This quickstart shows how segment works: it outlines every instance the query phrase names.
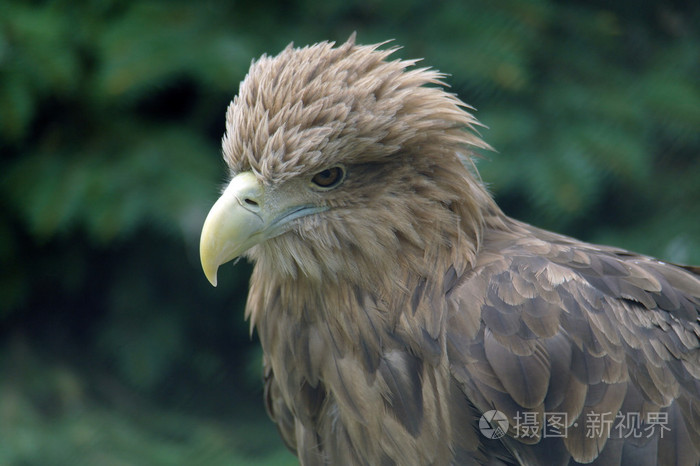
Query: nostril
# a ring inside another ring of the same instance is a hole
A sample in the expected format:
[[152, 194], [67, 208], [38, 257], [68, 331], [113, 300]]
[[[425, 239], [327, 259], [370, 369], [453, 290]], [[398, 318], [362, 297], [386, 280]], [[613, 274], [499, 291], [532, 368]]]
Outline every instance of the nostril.
[[250, 198], [244, 198], [244, 200], [245, 204], [251, 207], [259, 207], [259, 203], [254, 200]]

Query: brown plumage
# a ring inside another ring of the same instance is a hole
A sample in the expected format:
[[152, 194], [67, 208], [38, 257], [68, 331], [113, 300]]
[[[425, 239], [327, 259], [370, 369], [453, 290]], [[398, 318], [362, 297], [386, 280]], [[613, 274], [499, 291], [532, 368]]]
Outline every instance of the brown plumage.
[[[478, 124], [465, 105], [440, 87], [442, 75], [429, 69], [408, 69], [416, 62], [387, 59], [393, 51], [355, 44], [353, 38], [338, 48], [327, 42], [300, 49], [289, 47], [275, 57], [263, 57], [253, 64], [229, 110], [222, 150], [233, 180], [204, 223], [201, 251], [205, 272], [215, 285], [217, 266], [243, 253], [255, 263], [246, 313], [264, 348], [265, 403], [286, 444], [305, 465], [577, 464], [696, 465], [700, 459], [700, 280], [695, 271], [615, 248], [588, 244], [526, 225], [502, 214], [472, 169], [470, 147], [488, 148], [472, 131]], [[495, 408], [509, 418], [507, 436], [490, 440], [479, 432], [479, 416]], [[552, 434], [551, 414], [559, 415], [561, 436]]]

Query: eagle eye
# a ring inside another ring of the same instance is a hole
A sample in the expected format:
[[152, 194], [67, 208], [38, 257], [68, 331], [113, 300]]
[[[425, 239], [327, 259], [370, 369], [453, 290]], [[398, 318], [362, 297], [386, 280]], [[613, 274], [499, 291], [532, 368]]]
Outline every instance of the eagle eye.
[[315, 174], [311, 180], [313, 184], [320, 188], [325, 190], [335, 188], [344, 180], [345, 174], [343, 167], [336, 166], [321, 171]]

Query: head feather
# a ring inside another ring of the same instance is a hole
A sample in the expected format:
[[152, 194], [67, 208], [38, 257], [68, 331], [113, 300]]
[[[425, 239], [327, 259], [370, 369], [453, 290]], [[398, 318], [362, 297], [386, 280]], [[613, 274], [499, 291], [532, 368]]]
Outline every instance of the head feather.
[[347, 42], [337, 47], [331, 42], [324, 42], [302, 48], [295, 48], [291, 44], [275, 57], [263, 56], [253, 64], [227, 112], [226, 133], [223, 139], [224, 158], [234, 173], [253, 169], [265, 183], [273, 183], [338, 163], [380, 162], [409, 148], [424, 145], [431, 138], [440, 137], [441, 141], [455, 148], [455, 156], [463, 155], [466, 146], [489, 148], [475, 133], [474, 127], [480, 123], [466, 110], [470, 108], [454, 95], [443, 91], [443, 74], [428, 68], [409, 69], [417, 60], [387, 60], [399, 47], [381, 49], [382, 43], [366, 46], [354, 44], [354, 33]]

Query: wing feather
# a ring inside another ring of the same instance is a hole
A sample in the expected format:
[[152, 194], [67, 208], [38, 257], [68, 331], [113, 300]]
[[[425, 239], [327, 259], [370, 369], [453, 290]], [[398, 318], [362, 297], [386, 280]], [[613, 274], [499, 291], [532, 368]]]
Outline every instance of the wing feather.
[[[508, 232], [490, 232], [481, 255], [487, 259], [465, 274], [451, 290], [448, 299], [452, 304], [447, 327], [447, 349], [452, 375], [479, 411], [498, 409], [508, 416], [512, 428], [501, 445], [522, 462], [562, 464], [576, 461], [597, 464], [697, 464], [700, 459], [700, 348], [700, 278], [689, 270], [617, 249], [590, 245], [521, 225]], [[562, 439], [546, 438], [540, 420], [535, 434], [528, 439], [512, 427], [526, 411], [541, 416], [547, 413], [565, 413], [568, 435]], [[669, 423], [664, 431], [642, 424], [650, 438], [642, 438], [613, 420], [631, 415], [660, 416]], [[592, 430], [589, 420], [603, 417], [610, 421]], [[512, 233], [528, 229], [529, 235]]]
[[520, 406], [530, 409], [537, 408], [542, 404], [547, 393], [550, 377], [550, 364], [543, 345], [539, 345], [532, 354], [523, 356], [516, 354], [501, 344], [493, 337], [493, 333], [487, 329], [484, 338], [484, 344], [486, 356], [488, 362], [505, 389]]

